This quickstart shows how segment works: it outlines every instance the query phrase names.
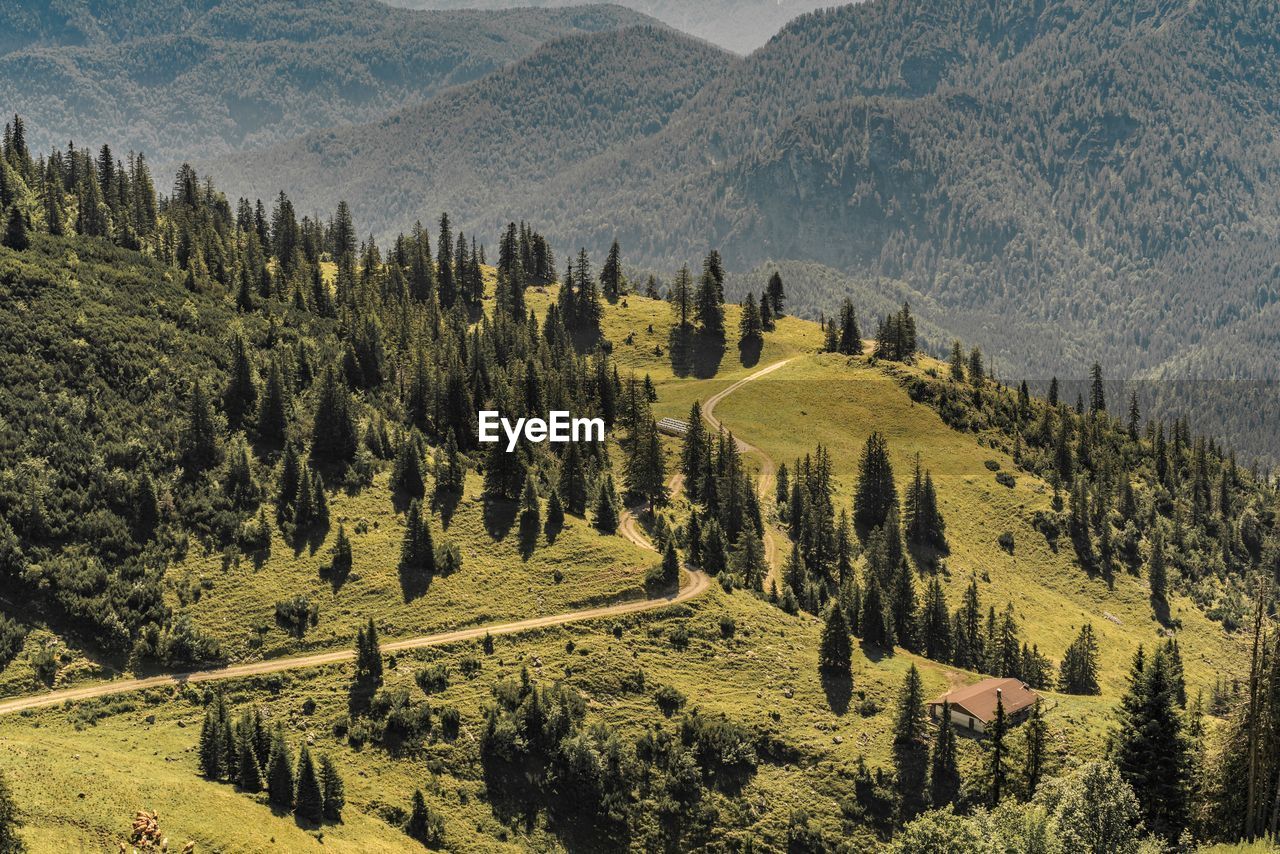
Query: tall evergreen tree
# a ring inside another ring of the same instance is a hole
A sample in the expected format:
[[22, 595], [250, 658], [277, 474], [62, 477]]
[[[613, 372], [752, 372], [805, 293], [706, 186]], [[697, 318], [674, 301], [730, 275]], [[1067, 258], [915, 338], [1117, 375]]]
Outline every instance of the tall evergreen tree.
[[894, 757], [904, 818], [909, 819], [927, 807], [928, 793], [926, 787], [929, 762], [923, 691], [919, 671], [913, 662], [909, 668], [899, 695], [894, 730]]
[[1115, 762], [1121, 775], [1132, 788], [1142, 808], [1147, 829], [1168, 841], [1177, 840], [1188, 820], [1188, 792], [1190, 759], [1181, 716], [1176, 708], [1176, 693], [1163, 648], [1143, 663], [1140, 648], [1130, 678], [1130, 688], [1120, 703], [1119, 726], [1114, 746]]
[[616, 301], [622, 293], [622, 278], [619, 242], [615, 239], [612, 244], [600, 274], [600, 283], [603, 296], [611, 302]]
[[694, 306], [695, 316], [702, 334], [713, 337], [722, 337], [724, 333], [723, 300], [720, 286], [710, 269], [705, 269], [699, 281]]
[[314, 824], [319, 824], [324, 819], [324, 799], [319, 774], [307, 744], [303, 744], [299, 752], [294, 800], [296, 813], [299, 818]]
[[611, 475], [607, 474], [601, 482], [594, 508], [593, 519], [594, 526], [601, 532], [611, 534], [616, 532], [619, 521], [615, 487]]
[[944, 699], [931, 755], [929, 782], [930, 788], [930, 799], [933, 806], [939, 808], [956, 801], [961, 787], [956, 755], [956, 736], [952, 724], [951, 708], [949, 702]]
[[1066, 651], [1060, 665], [1060, 689], [1065, 693], [1092, 695], [1100, 693], [1098, 683], [1097, 644], [1091, 624], [1086, 623]]
[[1029, 800], [1034, 796], [1045, 768], [1048, 729], [1043, 717], [1042, 700], [1036, 700], [1032, 707], [1029, 717], [1024, 727], [1025, 747], [1024, 776], [1026, 798]]
[[988, 755], [990, 803], [993, 808], [998, 804], [1006, 792], [1006, 747], [1004, 741], [1009, 727], [1004, 707], [1001, 689], [997, 688], [996, 708], [994, 717], [987, 731], [990, 741]]
[[321, 464], [343, 463], [352, 460], [358, 447], [358, 438], [351, 399], [346, 385], [339, 380], [337, 373], [332, 366], [326, 369], [319, 390], [313, 423], [311, 457]]
[[319, 771], [320, 783], [323, 799], [323, 815], [326, 820], [334, 822], [341, 822], [342, 812], [345, 807], [345, 786], [335, 764], [328, 754], [321, 754], [319, 762]]
[[775, 317], [782, 317], [784, 312], [785, 292], [782, 278], [778, 272], [774, 271], [771, 275], [766, 288], [769, 299], [772, 312]]
[[269, 804], [280, 810], [287, 811], [293, 810], [295, 782], [292, 765], [282, 730], [277, 729], [273, 736], [270, 756], [268, 761], [267, 782]]
[[570, 443], [561, 465], [557, 487], [566, 510], [570, 513], [581, 517], [585, 515], [588, 498], [588, 488], [582, 460], [577, 443]]
[[399, 567], [402, 577], [407, 579], [413, 588], [420, 588], [430, 581], [435, 572], [435, 550], [429, 526], [423, 515], [422, 502], [415, 498], [410, 504], [406, 518], [406, 529], [402, 542]]
[[849, 630], [842, 608], [833, 602], [827, 610], [821, 637], [819, 652], [819, 669], [827, 673], [839, 676], [849, 676], [851, 671], [852, 649]]
[[860, 532], [864, 534], [884, 525], [891, 509], [897, 507], [897, 495], [886, 442], [881, 433], [873, 432], [866, 441], [859, 464], [859, 473], [854, 504], [854, 520]]

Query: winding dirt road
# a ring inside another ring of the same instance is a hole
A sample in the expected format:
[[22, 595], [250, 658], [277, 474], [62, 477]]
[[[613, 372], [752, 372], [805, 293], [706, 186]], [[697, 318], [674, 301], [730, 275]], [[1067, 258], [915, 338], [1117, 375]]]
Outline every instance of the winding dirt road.
[[[282, 658], [177, 674], [168, 674], [61, 689], [42, 694], [0, 700], [0, 715], [152, 688], [241, 678], [348, 662], [354, 659], [354, 650], [342, 649], [302, 656]], [[678, 591], [663, 597], [627, 600], [608, 605], [561, 614], [542, 616], [514, 622], [479, 626], [384, 643], [381, 647], [383, 654], [435, 646], [480, 638], [487, 634], [498, 635], [650, 610], [693, 599], [709, 589], [711, 578], [701, 571], [686, 566], [684, 584]], [[791, 360], [787, 359], [775, 363], [736, 382], [709, 398], [703, 408], [704, 419], [717, 431], [723, 425], [714, 415], [715, 405], [745, 384], [773, 372]], [[763, 504], [771, 498], [777, 468], [771, 458], [761, 450], [740, 439], [735, 439], [740, 450], [757, 456], [762, 463], [757, 488]], [[628, 507], [620, 516], [619, 533], [634, 544], [651, 551], [656, 550], [638, 523], [637, 513]], [[775, 540], [767, 526], [764, 536], [767, 560], [773, 572], [777, 572], [778, 558]], [[669, 478], [668, 485], [675, 492], [680, 486], [680, 474]]]
[[[76, 701], [159, 687], [242, 678], [291, 670], [345, 663], [354, 659], [354, 650], [345, 649], [297, 657], [283, 658], [178, 674], [168, 674], [58, 690], [43, 694], [0, 701], [0, 715]], [[710, 585], [710, 577], [701, 571], [686, 569], [685, 583], [679, 591], [663, 597], [628, 600], [609, 605], [561, 614], [538, 617], [509, 623], [484, 625], [390, 642], [380, 645], [384, 654], [435, 646], [480, 638], [486, 634], [499, 635], [654, 609], [693, 599], [706, 591]]]
[[[755, 456], [761, 462], [757, 483], [757, 493], [762, 509], [769, 506], [775, 490], [776, 466], [771, 457], [759, 448], [735, 436], [735, 442], [740, 452]], [[714, 411], [717, 404], [744, 385], [759, 379], [783, 367], [793, 359], [789, 358], [774, 363], [739, 380], [707, 399], [702, 408], [703, 418], [717, 431], [723, 427], [722, 422], [715, 416]], [[766, 521], [763, 537], [766, 561], [770, 569], [770, 576], [766, 580], [766, 589], [770, 578], [780, 581], [778, 577], [782, 558], [776, 539]]]

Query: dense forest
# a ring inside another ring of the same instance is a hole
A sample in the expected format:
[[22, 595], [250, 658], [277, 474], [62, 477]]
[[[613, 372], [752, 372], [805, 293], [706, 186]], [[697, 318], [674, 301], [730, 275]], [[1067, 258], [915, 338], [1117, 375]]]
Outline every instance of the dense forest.
[[137, 2], [53, 4], [23, 0], [0, 8], [0, 100], [33, 122], [33, 144], [42, 149], [71, 140], [107, 138], [124, 149], [144, 150], [164, 164], [283, 141], [313, 130], [378, 118], [393, 110], [485, 75], [533, 52], [540, 44], [568, 34], [600, 32], [651, 21], [619, 6], [505, 11], [415, 11], [392, 8], [372, 0], [277, 1], [249, 4], [211, 0], [176, 3]]

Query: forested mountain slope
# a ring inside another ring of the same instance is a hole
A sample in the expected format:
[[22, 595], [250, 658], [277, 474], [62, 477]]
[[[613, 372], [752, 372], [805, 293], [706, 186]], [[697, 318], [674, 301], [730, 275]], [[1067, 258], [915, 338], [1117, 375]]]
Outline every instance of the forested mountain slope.
[[[660, 20], [681, 31], [706, 40], [740, 54], [747, 54], [764, 44], [789, 21], [799, 15], [817, 9], [839, 4], [822, 0], [705, 0], [698, 2], [683, 0], [625, 0], [619, 4]], [[426, 9], [555, 7], [582, 5], [583, 0], [390, 0], [390, 5]]]
[[212, 172], [226, 176], [237, 193], [268, 198], [285, 185], [303, 188], [296, 200], [301, 210], [330, 206], [329, 198], [350, 198], [354, 216], [377, 233], [420, 216], [424, 198], [449, 209], [497, 211], [515, 188], [535, 187], [609, 148], [659, 132], [677, 109], [735, 60], [724, 51], [664, 28], [644, 26], [613, 32], [566, 37], [539, 48], [533, 55], [470, 85], [448, 91], [426, 103], [401, 110], [372, 125], [316, 132], [263, 156], [253, 151], [218, 160]]
[[70, 140], [110, 138], [125, 149], [143, 150], [162, 163], [283, 141], [313, 129], [376, 119], [406, 104], [418, 102], [450, 86], [476, 79], [528, 54], [547, 41], [573, 32], [597, 32], [651, 20], [618, 6], [482, 11], [417, 11], [391, 8], [371, 0], [276, 0], [253, 4], [219, 0], [186, 0], [180, 3], [129, 2], [48, 4], [40, 0], [21, 0], [0, 10], [0, 102], [28, 117], [40, 148]]
[[[507, 185], [501, 214], [493, 203], [455, 206], [465, 227], [489, 231], [513, 212], [546, 225], [552, 242], [570, 234], [602, 249], [616, 236], [645, 264], [665, 264], [695, 256], [708, 244], [722, 245], [728, 266], [743, 271], [769, 259], [815, 261], [857, 277], [882, 276], [903, 280], [947, 311], [947, 328], [984, 348], [1008, 375], [1082, 375], [1094, 358], [1136, 379], [1269, 380], [1277, 349], [1263, 316], [1280, 297], [1273, 279], [1280, 252], [1270, 233], [1280, 205], [1280, 184], [1268, 166], [1277, 156], [1277, 9], [1274, 3], [1102, 2], [952, 0], [924, 5], [883, 0], [802, 16], [748, 58], [729, 64], [654, 132], [623, 139], [589, 159], [559, 163], [557, 174], [531, 174]], [[1209, 383], [1198, 398], [1163, 385], [1146, 393], [1169, 412], [1192, 413], [1199, 428], [1230, 435], [1243, 449], [1273, 460], [1278, 452], [1266, 428], [1280, 413], [1269, 392], [1252, 418], [1232, 413], [1229, 388]], [[343, 186], [362, 209], [387, 211], [387, 221], [371, 218], [378, 234], [407, 224], [384, 182]], [[268, 154], [258, 173], [288, 176], [318, 204], [333, 204], [313, 178], [290, 170], [300, 151], [291, 146]], [[403, 167], [396, 190], [401, 196], [436, 187]], [[572, 99], [550, 80], [544, 97]], [[520, 146], [541, 148], [540, 133], [528, 133]], [[390, 131], [368, 128], [367, 142]]]

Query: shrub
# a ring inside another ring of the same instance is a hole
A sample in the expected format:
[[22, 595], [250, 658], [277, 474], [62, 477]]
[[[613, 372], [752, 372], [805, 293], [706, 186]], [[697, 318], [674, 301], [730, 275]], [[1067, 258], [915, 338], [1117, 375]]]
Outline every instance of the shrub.
[[661, 685], [655, 691], [655, 702], [664, 715], [669, 717], [682, 708], [686, 702], [686, 697], [677, 689], [669, 685]]
[[1007, 472], [1000, 472], [996, 474], [995, 479], [999, 484], [1008, 488], [1012, 488], [1016, 485], [1016, 480], [1014, 476]]
[[998, 542], [1001, 548], [1009, 554], [1013, 554], [1015, 547], [1015, 539], [1012, 531], [1004, 531], [999, 535]]
[[415, 674], [415, 682], [424, 693], [429, 694], [440, 693], [448, 688], [448, 666], [442, 663], [437, 663], [418, 670]]
[[283, 629], [299, 639], [304, 637], [308, 628], [318, 624], [319, 608], [317, 604], [313, 604], [305, 595], [300, 594], [285, 600], [277, 601], [275, 607], [275, 618], [278, 625]]

